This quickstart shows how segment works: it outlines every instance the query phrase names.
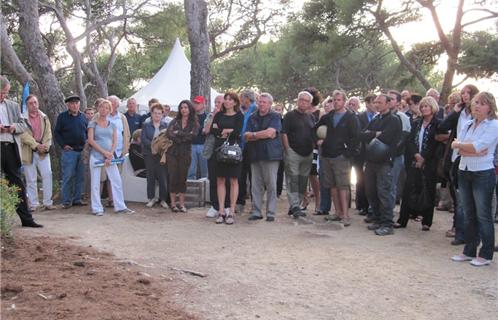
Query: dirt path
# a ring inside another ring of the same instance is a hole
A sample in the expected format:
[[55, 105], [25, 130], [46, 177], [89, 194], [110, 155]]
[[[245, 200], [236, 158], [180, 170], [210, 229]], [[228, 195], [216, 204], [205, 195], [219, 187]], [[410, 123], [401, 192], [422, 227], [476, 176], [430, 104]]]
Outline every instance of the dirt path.
[[[299, 223], [287, 217], [285, 203], [280, 200], [277, 220], [273, 223], [247, 221], [248, 213], [238, 217], [234, 226], [216, 225], [204, 216], [205, 210], [191, 210], [187, 215], [175, 214], [158, 209], [146, 209], [140, 204], [130, 205], [137, 213], [131, 216], [124, 216], [107, 213], [101, 218], [86, 213], [87, 208], [37, 213], [37, 220], [47, 226], [41, 230], [20, 230], [19, 232], [70, 237], [75, 242], [115, 254], [118, 258], [137, 262], [148, 273], [175, 283], [175, 302], [192, 314], [205, 319], [479, 319], [496, 319], [498, 312], [498, 264], [483, 268], [475, 268], [468, 264], [450, 262], [449, 257], [460, 252], [463, 247], [452, 247], [444, 234], [451, 221], [451, 214], [442, 211], [436, 214], [434, 225], [430, 232], [422, 232], [418, 224], [411, 222], [406, 230], [397, 231], [394, 236], [379, 237], [366, 230], [362, 217], [353, 214], [353, 225], [348, 228], [322, 224], [320, 219], [312, 217], [318, 224]], [[180, 272], [172, 268], [195, 270], [208, 276], [198, 277]]]

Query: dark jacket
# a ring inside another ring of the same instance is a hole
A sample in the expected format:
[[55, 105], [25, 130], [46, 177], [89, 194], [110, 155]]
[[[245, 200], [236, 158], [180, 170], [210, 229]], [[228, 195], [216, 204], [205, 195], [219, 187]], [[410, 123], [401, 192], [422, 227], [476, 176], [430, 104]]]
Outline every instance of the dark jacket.
[[[435, 115], [424, 132], [422, 142], [421, 155], [424, 159], [424, 173], [431, 175], [435, 176], [437, 164], [436, 150], [440, 144], [435, 138], [440, 120]], [[407, 158], [410, 162], [407, 166], [411, 165], [415, 160], [414, 155], [419, 152], [419, 134], [422, 126], [423, 120], [422, 118], [416, 120], [413, 124], [407, 144]]]
[[382, 133], [376, 138], [385, 144], [390, 147], [391, 153], [391, 157], [394, 157], [399, 140], [401, 136], [402, 131], [402, 127], [400, 119], [389, 111], [383, 115], [379, 114], [370, 122], [365, 130], [359, 134], [359, 140], [367, 144], [373, 139], [375, 138], [375, 132], [379, 131]]
[[197, 135], [199, 131], [199, 125], [197, 121], [193, 123], [189, 123], [185, 128], [182, 128], [181, 120], [173, 119], [168, 126], [166, 134], [167, 136], [173, 143], [167, 152], [168, 156], [175, 156], [182, 157], [191, 156], [192, 143], [194, 139]]
[[274, 128], [276, 131], [276, 136], [272, 139], [265, 139], [247, 142], [246, 147], [248, 151], [247, 153], [250, 162], [263, 161], [278, 161], [283, 159], [283, 147], [280, 135], [281, 127], [281, 119], [278, 113], [271, 111], [263, 117], [260, 116], [258, 111], [255, 111], [250, 117], [248, 121], [246, 131], [249, 132], [255, 132], [265, 130], [269, 128]]
[[349, 158], [353, 157], [359, 154], [359, 144], [358, 135], [360, 131], [360, 126], [356, 115], [352, 112], [348, 110], [338, 122], [336, 127], [333, 126], [333, 117], [336, 112], [332, 111], [322, 117], [315, 126], [314, 134], [316, 134], [316, 129], [323, 125], [327, 125], [327, 134], [321, 146], [322, 150], [322, 156], [328, 158], [334, 158], [343, 155]]
[[[151, 150], [151, 146], [154, 135], [155, 129], [153, 125], [152, 121], [143, 124], [142, 132], [141, 135], [142, 153], [145, 157], [145, 155], [150, 155], [152, 154]], [[166, 123], [160, 122], [159, 130], [162, 130], [167, 128], [167, 127]]]
[[66, 145], [68, 145], [73, 148], [74, 151], [82, 151], [85, 145], [87, 138], [87, 129], [88, 123], [83, 113], [79, 112], [77, 116], [70, 115], [68, 111], [66, 111], [59, 114], [54, 131], [54, 137], [58, 145], [62, 148]]

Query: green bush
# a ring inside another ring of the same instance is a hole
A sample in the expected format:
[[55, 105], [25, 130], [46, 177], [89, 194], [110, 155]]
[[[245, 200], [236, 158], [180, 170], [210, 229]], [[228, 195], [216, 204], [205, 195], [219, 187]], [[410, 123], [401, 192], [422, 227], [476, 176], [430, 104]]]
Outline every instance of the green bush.
[[11, 185], [9, 185], [7, 180], [1, 176], [0, 181], [0, 232], [2, 237], [10, 237], [11, 233], [11, 228], [13, 224], [16, 213], [16, 207], [20, 200], [18, 196], [18, 187]]

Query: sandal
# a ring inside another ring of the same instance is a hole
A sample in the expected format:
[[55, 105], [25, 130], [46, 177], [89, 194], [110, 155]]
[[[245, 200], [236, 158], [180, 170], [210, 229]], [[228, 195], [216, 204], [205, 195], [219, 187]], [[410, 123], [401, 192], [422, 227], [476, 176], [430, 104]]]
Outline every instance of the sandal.
[[227, 225], [231, 225], [235, 222], [234, 221], [233, 215], [230, 214], [229, 216], [228, 214], [225, 220], [225, 222]]
[[218, 215], [218, 217], [215, 221], [216, 224], [221, 224], [225, 222], [225, 215]]
[[177, 213], [181, 210], [176, 206], [171, 206], [172, 213], [173, 212]]
[[183, 213], [187, 213], [187, 210], [185, 206], [180, 206], [179, 209], [179, 211]]

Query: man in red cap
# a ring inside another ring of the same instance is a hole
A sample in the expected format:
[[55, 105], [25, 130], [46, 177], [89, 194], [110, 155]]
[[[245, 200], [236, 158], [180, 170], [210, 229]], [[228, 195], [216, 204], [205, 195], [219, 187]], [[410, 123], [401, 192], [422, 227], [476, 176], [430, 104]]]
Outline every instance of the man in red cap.
[[[203, 132], [204, 124], [207, 117], [207, 113], [205, 111], [205, 98], [202, 96], [196, 96], [193, 100], [194, 109], [196, 111], [200, 127], [200, 129], [196, 137], [194, 138], [192, 146], [192, 159], [188, 174], [188, 180], [195, 180], [198, 178], [205, 178], [208, 176], [208, 170], [207, 159], [202, 157], [202, 153], [206, 137], [206, 136]], [[198, 168], [200, 168], [200, 176], [198, 177], [197, 174]]]

